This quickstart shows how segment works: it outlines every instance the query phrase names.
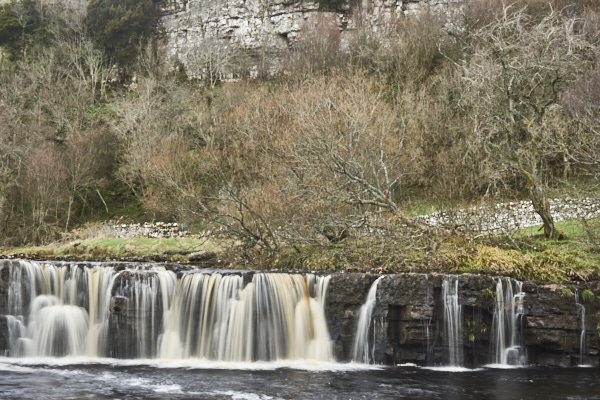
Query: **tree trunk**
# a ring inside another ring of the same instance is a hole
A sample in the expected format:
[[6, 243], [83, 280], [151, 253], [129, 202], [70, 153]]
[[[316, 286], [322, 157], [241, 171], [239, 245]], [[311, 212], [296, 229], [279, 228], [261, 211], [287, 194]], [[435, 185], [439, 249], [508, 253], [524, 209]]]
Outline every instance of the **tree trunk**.
[[533, 182], [529, 187], [529, 192], [533, 207], [536, 212], [541, 218], [543, 222], [544, 236], [551, 239], [559, 240], [563, 240], [563, 234], [556, 230], [545, 190], [539, 183]]
[[74, 201], [74, 196], [69, 196], [68, 207], [67, 217], [65, 227], [65, 232], [68, 232], [68, 228], [70, 220], [71, 211], [72, 205]]
[[527, 180], [527, 186], [534, 210], [541, 218], [543, 222], [544, 237], [556, 240], [561, 240], [564, 238], [563, 234], [556, 230], [545, 188], [543, 169], [541, 162], [535, 153], [531, 156], [531, 172], [526, 171], [523, 165], [519, 165], [519, 170], [523, 173]]
[[5, 216], [5, 211], [6, 199], [4, 195], [0, 195], [0, 234], [2, 234], [8, 218], [8, 215]]

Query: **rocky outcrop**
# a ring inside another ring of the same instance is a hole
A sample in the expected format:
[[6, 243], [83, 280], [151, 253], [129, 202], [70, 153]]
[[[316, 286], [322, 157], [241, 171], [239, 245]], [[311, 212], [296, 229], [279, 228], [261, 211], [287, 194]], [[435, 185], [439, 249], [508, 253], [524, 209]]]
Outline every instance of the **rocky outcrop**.
[[[525, 323], [525, 337], [530, 362], [542, 365], [556, 365], [565, 366], [576, 365], [580, 362], [579, 358], [581, 333], [585, 329], [585, 342], [587, 346], [586, 363], [598, 365], [599, 346], [598, 342], [599, 336], [598, 325], [600, 321], [599, 317], [598, 296], [600, 288], [600, 282], [595, 282], [582, 286], [537, 285], [528, 281], [524, 286], [527, 298], [525, 305], [526, 318]], [[580, 293], [585, 290], [594, 293], [594, 297], [583, 304], [586, 308], [585, 326], [581, 325], [583, 321], [581, 308], [576, 305], [573, 297], [576, 290]]]
[[[441, 293], [444, 276], [436, 274], [398, 274], [385, 276], [378, 285], [376, 308], [373, 313], [372, 341], [374, 348], [374, 357], [377, 362], [386, 364], [411, 363], [422, 365], [443, 365], [447, 363], [448, 352], [444, 322], [444, 306]], [[577, 285], [544, 285], [526, 281], [523, 285], [523, 299], [522, 332], [527, 364], [562, 366], [585, 364], [599, 365], [598, 320], [600, 282]], [[494, 363], [492, 343], [494, 306], [496, 301], [495, 282], [491, 277], [467, 274], [459, 276], [460, 303], [462, 307], [462, 343], [465, 367]], [[337, 359], [349, 361], [357, 315], [372, 282], [376, 279], [377, 275], [340, 273], [332, 275], [326, 309]], [[584, 304], [586, 310], [585, 327], [582, 324], [582, 310], [576, 304], [574, 296], [576, 289], [580, 293], [586, 290], [595, 295]], [[581, 332], [585, 328], [586, 359], [580, 360]]]
[[[188, 74], [195, 77], [214, 72], [228, 76], [234, 76], [236, 69], [234, 65], [243, 55], [247, 56], [243, 63], [255, 73], [260, 68], [273, 69], [277, 67], [278, 55], [296, 41], [303, 28], [308, 27], [315, 23], [315, 17], [319, 14], [335, 22], [342, 36], [355, 28], [357, 15], [351, 11], [356, 8], [362, 9], [361, 18], [370, 21], [376, 30], [379, 25], [405, 14], [416, 13], [426, 8], [445, 9], [450, 5], [461, 3], [457, 0], [370, 0], [346, 1], [334, 8], [330, 5], [340, 3], [323, 0], [312, 1], [306, 0], [168, 0], [163, 3], [162, 26], [166, 39], [167, 57], [172, 65], [182, 65]], [[207, 71], [206, 68], [217, 68], [217, 71]]]
[[9, 355], [9, 336], [8, 317], [4, 315], [0, 315], [0, 356], [5, 355]]

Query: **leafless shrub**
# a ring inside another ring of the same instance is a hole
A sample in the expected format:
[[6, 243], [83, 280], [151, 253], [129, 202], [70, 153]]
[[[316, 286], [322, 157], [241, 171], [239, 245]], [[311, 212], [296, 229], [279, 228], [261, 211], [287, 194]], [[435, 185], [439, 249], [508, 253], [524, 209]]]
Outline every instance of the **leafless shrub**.
[[566, 110], [579, 119], [593, 126], [600, 126], [600, 64], [596, 68], [589, 72], [563, 97], [562, 102]]
[[414, 161], [418, 154], [418, 149], [413, 147], [406, 136], [402, 120], [384, 102], [374, 82], [358, 73], [349, 79], [338, 76], [327, 81], [318, 80], [305, 84], [303, 92], [296, 95], [292, 108], [287, 110], [297, 124], [298, 136], [288, 151], [302, 176], [298, 183], [302, 189], [334, 202], [361, 207], [398, 211], [397, 200], [405, 181], [414, 171]]
[[351, 65], [359, 69], [363, 68], [368, 71], [387, 76], [392, 89], [403, 90], [409, 85], [417, 86], [434, 73], [446, 61], [439, 49], [444, 47], [449, 55], [454, 52], [453, 38], [449, 36], [444, 28], [444, 17], [437, 14], [425, 12], [414, 16], [399, 16], [394, 13], [390, 16], [366, 17], [357, 14], [354, 18], [357, 22], [355, 28], [347, 32], [347, 51]]
[[293, 76], [302, 75], [311, 75], [326, 72], [333, 68], [343, 66], [344, 62], [343, 54], [340, 48], [340, 30], [337, 23], [337, 17], [335, 13], [331, 13], [320, 12], [312, 15], [305, 21], [300, 31], [295, 39], [291, 44], [290, 49], [283, 54], [282, 69], [284, 74], [289, 74]]
[[23, 218], [23, 228], [26, 242], [41, 243], [56, 238], [59, 230], [57, 228], [63, 219], [65, 198], [63, 189], [66, 185], [67, 175], [59, 153], [52, 147], [47, 145], [32, 152], [23, 176], [23, 187], [19, 201], [22, 208]]

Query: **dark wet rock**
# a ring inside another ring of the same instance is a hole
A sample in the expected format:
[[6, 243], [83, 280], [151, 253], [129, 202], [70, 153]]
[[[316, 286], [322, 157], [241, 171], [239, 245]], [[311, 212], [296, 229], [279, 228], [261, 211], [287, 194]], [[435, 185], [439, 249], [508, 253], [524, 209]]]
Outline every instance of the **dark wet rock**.
[[216, 258], [216, 253], [209, 251], [204, 250], [196, 252], [190, 253], [186, 256], [187, 258], [190, 262], [202, 262], [212, 260]]
[[[385, 275], [378, 286], [376, 307], [373, 312], [372, 336], [374, 345], [374, 357], [377, 362], [388, 363], [445, 364], [447, 355], [444, 327], [444, 307], [441, 294], [444, 274], [408, 274]], [[576, 306], [574, 297], [568, 294], [587, 289], [595, 293], [595, 300], [586, 305], [586, 325], [587, 363], [598, 365], [598, 338], [597, 334], [599, 283], [594, 282], [576, 287], [557, 285], [543, 285], [532, 282], [523, 282], [524, 295], [523, 338], [529, 363], [556, 366], [575, 365], [579, 362], [580, 338], [582, 327], [581, 309]], [[462, 306], [463, 344], [464, 360], [466, 367], [493, 363], [492, 334], [496, 280], [487, 276], [466, 274], [459, 276], [460, 300]], [[353, 336], [361, 306], [366, 298], [370, 285], [378, 278], [375, 274], [339, 273], [332, 276], [327, 298], [326, 311], [336, 356], [339, 360], [349, 360], [352, 356]]]
[[7, 317], [4, 315], [0, 315], [0, 356], [3, 355], [8, 352], [9, 346], [9, 334]]
[[120, 312], [126, 310], [127, 310], [128, 306], [129, 299], [127, 297], [123, 296], [113, 296], [111, 300], [111, 311], [114, 312]]

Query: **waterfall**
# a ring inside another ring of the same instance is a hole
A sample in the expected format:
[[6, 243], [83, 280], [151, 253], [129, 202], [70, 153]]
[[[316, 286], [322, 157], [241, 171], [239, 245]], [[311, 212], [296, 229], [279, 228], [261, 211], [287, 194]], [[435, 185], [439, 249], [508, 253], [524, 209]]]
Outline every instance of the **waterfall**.
[[[103, 322], [96, 318], [102, 316], [101, 300], [88, 291], [88, 283], [92, 268], [85, 270], [74, 265], [39, 264], [22, 261], [17, 265], [11, 265], [9, 275], [9, 293], [8, 300], [11, 323], [9, 325], [10, 356], [77, 356], [84, 355], [89, 351], [95, 354], [102, 338], [99, 334], [92, 340], [87, 340]], [[112, 269], [102, 269], [101, 273], [112, 274]]]
[[442, 296], [444, 307], [444, 325], [449, 358], [449, 366], [454, 367], [461, 366], [463, 361], [462, 314], [462, 308], [459, 301], [459, 291], [458, 287], [459, 281], [457, 277], [451, 276], [445, 276], [442, 285]]
[[516, 365], [524, 365], [526, 362], [526, 355], [524, 349], [522, 335], [523, 329], [522, 325], [523, 307], [523, 299], [525, 294], [522, 290], [522, 282], [515, 281], [515, 289], [513, 293], [512, 283], [510, 279], [504, 278], [506, 292], [504, 293], [502, 279], [496, 279], [496, 299], [493, 317], [492, 334], [492, 345], [494, 349], [494, 364], [505, 366]]
[[[243, 277], [234, 275], [228, 276], [199, 274], [185, 274], [176, 284], [173, 304], [167, 311], [164, 333], [160, 336], [159, 353], [161, 358], [183, 358], [192, 357], [228, 361], [243, 361], [293, 359], [303, 358], [327, 361], [332, 357], [328, 330], [323, 309], [325, 296], [329, 277], [320, 277], [270, 273], [254, 275], [253, 280], [244, 287]], [[314, 286], [314, 298], [310, 294], [310, 286]]]
[[370, 347], [369, 339], [372, 323], [372, 315], [376, 302], [377, 287], [382, 277], [378, 277], [372, 284], [369, 290], [366, 301], [363, 304], [360, 309], [358, 321], [356, 328], [352, 350], [352, 361], [364, 363], [368, 364], [374, 361], [374, 345]]
[[307, 359], [328, 361], [332, 359], [331, 342], [324, 312], [325, 298], [330, 277], [279, 273], [255, 273], [249, 283], [242, 276], [196, 271], [184, 273], [178, 279], [175, 273], [158, 266], [120, 266], [117, 270], [112, 266], [42, 263], [20, 261], [9, 264], [9, 292], [8, 301], [9, 357], [58, 357], [62, 356], [172, 359], [191, 358], [225, 361], [272, 361], [286, 359]]
[[587, 353], [586, 332], [585, 326], [586, 316], [586, 310], [584, 305], [579, 302], [579, 294], [577, 289], [575, 289], [575, 301], [576, 307], [580, 309], [581, 317], [581, 328], [582, 326], [580, 337], [579, 365], [583, 366], [587, 365], [586, 361], [587, 361], [586, 357]]
[[[432, 322], [432, 318], [430, 317], [425, 321], [423, 321], [424, 343], [424, 349], [426, 356], [426, 362], [429, 367], [434, 365], [435, 334], [435, 329], [433, 333], [431, 330]], [[433, 298], [432, 287], [429, 281], [429, 275], [425, 273], [426, 289], [426, 304], [429, 305], [433, 303]]]

